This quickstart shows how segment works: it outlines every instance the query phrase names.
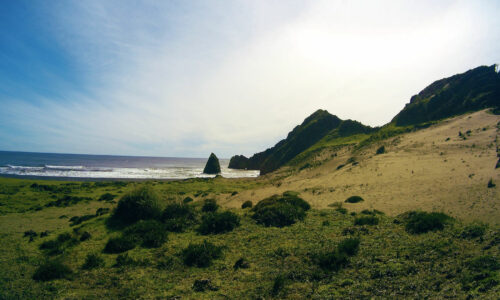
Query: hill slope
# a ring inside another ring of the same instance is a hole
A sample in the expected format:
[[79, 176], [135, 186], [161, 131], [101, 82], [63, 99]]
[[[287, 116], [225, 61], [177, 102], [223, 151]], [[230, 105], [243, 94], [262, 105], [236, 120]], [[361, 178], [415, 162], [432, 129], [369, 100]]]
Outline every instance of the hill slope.
[[[235, 197], [227, 198], [226, 205], [238, 207], [244, 199], [257, 199], [288, 190], [299, 191], [304, 198], [317, 208], [324, 208], [337, 201], [341, 202], [353, 195], [359, 195], [366, 199], [363, 203], [345, 205], [356, 211], [375, 208], [391, 215], [395, 215], [411, 209], [442, 211], [467, 220], [479, 220], [496, 223], [500, 223], [500, 197], [498, 190], [500, 179], [500, 168], [495, 169], [500, 131], [500, 116], [484, 111], [479, 111], [440, 122], [427, 128], [402, 134], [374, 142], [359, 149], [356, 145], [356, 141], [336, 146], [324, 147], [304, 161], [314, 167], [301, 169], [301, 164], [296, 166], [290, 165], [262, 178], [275, 182], [273, 186], [268, 186], [241, 193]], [[377, 149], [384, 144], [387, 153], [375, 155]], [[491, 178], [498, 186], [488, 189], [487, 184]]]
[[412, 125], [425, 122], [437, 120], [471, 111], [475, 111], [490, 107], [498, 107], [500, 104], [500, 74], [496, 72], [496, 65], [488, 67], [486, 66], [481, 66], [461, 74], [456, 75], [436, 81], [427, 87], [418, 94], [413, 96], [410, 101], [400, 113], [394, 117], [393, 122], [400, 126]]
[[336, 136], [343, 137], [353, 135], [359, 133], [371, 132], [373, 129], [358, 122], [350, 120], [343, 121], [336, 116], [332, 115], [325, 110], [318, 110], [303, 121], [303, 123], [297, 126], [287, 135], [286, 139], [279, 142], [274, 146], [247, 159], [246, 157], [238, 155], [231, 158], [229, 168], [244, 169], [251, 169], [260, 170], [262, 175], [273, 171], [284, 165], [296, 156], [323, 138], [333, 130], [336, 130]]

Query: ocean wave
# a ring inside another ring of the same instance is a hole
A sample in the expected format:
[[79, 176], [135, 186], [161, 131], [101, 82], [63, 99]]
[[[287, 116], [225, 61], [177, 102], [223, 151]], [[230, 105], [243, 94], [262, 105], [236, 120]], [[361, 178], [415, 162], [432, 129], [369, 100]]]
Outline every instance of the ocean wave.
[[[110, 168], [98, 167], [70, 166], [51, 166], [41, 167], [27, 167], [17, 166], [5, 168], [0, 168], [0, 174], [9, 175], [35, 176], [52, 177], [87, 178], [105, 179], [106, 178], [141, 179], [176, 179], [199, 178], [209, 178], [215, 176], [202, 173], [203, 168], [193, 167], [186, 167], [150, 168]], [[258, 171], [234, 170], [226, 168], [222, 168], [221, 176], [229, 178], [254, 177], [260, 176]]]

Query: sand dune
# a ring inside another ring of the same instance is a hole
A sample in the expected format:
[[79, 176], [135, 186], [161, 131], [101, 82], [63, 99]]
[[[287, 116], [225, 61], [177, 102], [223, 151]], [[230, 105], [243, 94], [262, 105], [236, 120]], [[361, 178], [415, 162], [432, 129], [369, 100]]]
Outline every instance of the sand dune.
[[[285, 167], [269, 177], [276, 182], [274, 186], [243, 192], [238, 196], [219, 200], [232, 208], [240, 206], [243, 201], [250, 199], [256, 202], [267, 196], [287, 190], [300, 191], [302, 196], [315, 207], [322, 208], [353, 195], [361, 195], [366, 201], [356, 204], [343, 204], [348, 210], [378, 209], [392, 216], [406, 211], [419, 209], [423, 210], [442, 211], [466, 220], [477, 220], [500, 224], [500, 198], [498, 190], [500, 185], [500, 168], [496, 169], [500, 116], [490, 114], [485, 110], [447, 120], [425, 129], [391, 138], [359, 151], [354, 151], [354, 147], [347, 147], [336, 151], [336, 157], [323, 163], [318, 167], [301, 171], [283, 179], [279, 179], [287, 171]], [[355, 157], [359, 164], [345, 166], [337, 171], [337, 166], [346, 162], [351, 157]], [[387, 150], [385, 154], [375, 155], [376, 149], [383, 144]], [[498, 185], [493, 188], [487, 188], [487, 184], [491, 177]], [[460, 131], [466, 136], [465, 140], [458, 135]]]

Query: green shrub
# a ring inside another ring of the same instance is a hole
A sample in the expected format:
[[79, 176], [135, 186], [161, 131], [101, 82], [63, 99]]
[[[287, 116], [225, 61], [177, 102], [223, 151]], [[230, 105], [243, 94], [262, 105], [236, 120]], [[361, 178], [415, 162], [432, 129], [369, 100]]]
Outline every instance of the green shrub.
[[119, 254], [116, 258], [116, 262], [114, 266], [114, 267], [118, 267], [131, 266], [138, 265], [138, 262], [129, 256], [128, 253], [123, 253], [125, 254]]
[[376, 151], [376, 155], [382, 154], [385, 153], [385, 146], [383, 146], [379, 147]]
[[222, 255], [222, 247], [218, 246], [206, 241], [202, 242], [204, 243], [198, 244], [190, 244], [187, 248], [183, 249], [180, 255], [185, 265], [190, 266], [202, 267], [206, 267], [211, 266], [212, 260], [220, 258]]
[[44, 243], [40, 244], [39, 249], [46, 251], [46, 254], [51, 255], [55, 255], [62, 254], [66, 249], [74, 246], [78, 244], [80, 242], [69, 233], [62, 233], [57, 236], [56, 239], [51, 240], [43, 242]]
[[488, 255], [478, 257], [474, 258], [466, 262], [467, 269], [462, 272], [462, 276], [461, 281], [463, 289], [466, 290], [476, 289], [480, 292], [486, 292], [500, 283], [497, 270], [500, 270], [500, 264], [496, 258], [492, 256]]
[[205, 235], [210, 234], [218, 234], [232, 231], [236, 227], [240, 225], [240, 220], [238, 216], [231, 212], [227, 211], [220, 213], [208, 213], [202, 217], [202, 221], [197, 231], [201, 234]]
[[376, 225], [379, 223], [379, 219], [377, 217], [373, 216], [363, 216], [355, 219], [354, 224], [355, 225]]
[[133, 238], [125, 236], [121, 236], [123, 237], [111, 238], [109, 239], [105, 247], [104, 252], [106, 253], [113, 254], [122, 253], [132, 249], [136, 247], [136, 242]]
[[284, 288], [286, 279], [284, 275], [280, 274], [279, 275], [275, 277], [271, 291], [271, 295], [273, 296], [277, 296]]
[[352, 196], [348, 198], [344, 201], [347, 203], [358, 203], [364, 201], [364, 199], [362, 197], [358, 196]]
[[258, 202], [252, 209], [254, 213], [252, 217], [254, 219], [260, 224], [267, 226], [283, 227], [292, 225], [298, 220], [303, 220], [306, 214], [306, 211], [310, 209], [310, 204], [300, 198], [296, 192], [285, 192], [282, 196], [274, 195]]
[[159, 218], [161, 214], [161, 211], [159, 205], [159, 198], [155, 192], [150, 187], [145, 185], [123, 196], [118, 203], [118, 205], [114, 212], [113, 217], [125, 223], [133, 223], [140, 220], [145, 220]]
[[85, 231], [85, 233], [84, 231], [80, 237], [80, 241], [85, 241], [91, 238], [91, 234], [89, 232]]
[[337, 271], [346, 266], [349, 262], [349, 257], [357, 254], [359, 250], [359, 246], [360, 242], [359, 238], [347, 238], [339, 243], [335, 249], [323, 252], [313, 255], [313, 260], [318, 266], [324, 270], [331, 271]]
[[206, 199], [202, 207], [202, 212], [215, 212], [219, 207], [215, 199]]
[[406, 231], [413, 234], [418, 234], [425, 233], [430, 231], [443, 230], [445, 223], [453, 219], [451, 217], [443, 213], [431, 212], [432, 213], [422, 212], [409, 212], [406, 221]]
[[88, 254], [85, 261], [86, 262], [82, 265], [82, 269], [87, 270], [88, 270], [105, 266], [104, 265], [104, 259], [97, 254]]
[[460, 236], [463, 238], [467, 239], [471, 239], [478, 238], [483, 236], [486, 230], [487, 226], [484, 224], [470, 224], [465, 227]]
[[115, 199], [116, 195], [110, 193], [107, 193], [103, 194], [99, 197], [98, 201], [111, 201]]
[[243, 209], [247, 208], [251, 208], [253, 205], [252, 201], [248, 200], [244, 202], [241, 207]]
[[163, 224], [155, 220], [142, 220], [138, 222], [125, 229], [124, 236], [132, 240], [137, 243], [141, 243], [145, 247], [152, 248], [156, 248], [161, 246], [167, 239], [167, 232], [165, 229]]
[[356, 255], [359, 249], [360, 239], [358, 238], [349, 238], [340, 242], [337, 248], [339, 252], [341, 252], [345, 253], [349, 256], [353, 256]]
[[497, 185], [493, 183], [492, 179], [491, 178], [488, 182], [487, 186], [488, 188], [492, 188], [496, 186]]
[[347, 214], [348, 210], [347, 209], [342, 207], [339, 207], [334, 210], [342, 214]]
[[165, 230], [173, 232], [182, 232], [190, 226], [196, 222], [196, 214], [193, 207], [184, 203], [182, 204], [177, 203], [173, 203], [168, 205], [163, 212], [162, 219], [165, 224]]
[[289, 226], [293, 224], [298, 220], [303, 220], [306, 214], [305, 211], [290, 204], [284, 203], [276, 203], [276, 204], [264, 206], [257, 210], [255, 212], [252, 217], [259, 224], [264, 225], [268, 227], [270, 226], [279, 227]]
[[246, 269], [250, 267], [250, 266], [246, 259], [242, 257], [243, 258], [238, 259], [235, 263], [233, 267], [234, 270], [242, 269]]
[[189, 203], [193, 201], [193, 198], [192, 198], [188, 196], [189, 197], [187, 197], [183, 199], [183, 203], [185, 204]]
[[68, 266], [64, 265], [61, 261], [57, 260], [51, 260], [53, 261], [48, 261], [38, 267], [33, 276], [33, 279], [37, 281], [48, 281], [56, 279], [72, 279], [73, 272]]

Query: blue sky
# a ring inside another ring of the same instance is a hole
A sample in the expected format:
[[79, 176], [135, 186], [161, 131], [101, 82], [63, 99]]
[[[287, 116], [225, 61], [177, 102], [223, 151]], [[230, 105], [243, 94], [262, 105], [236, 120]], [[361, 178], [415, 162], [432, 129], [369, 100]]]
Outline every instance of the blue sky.
[[418, 92], [433, 81], [481, 65], [500, 63], [500, 4], [496, 1], [359, 1], [44, 1], [3, 0], [0, 12], [0, 149], [18, 151], [204, 157], [213, 152], [223, 157], [239, 154], [249, 155], [273, 145], [316, 109], [322, 108], [344, 119], [354, 119], [373, 126], [385, 124]]

